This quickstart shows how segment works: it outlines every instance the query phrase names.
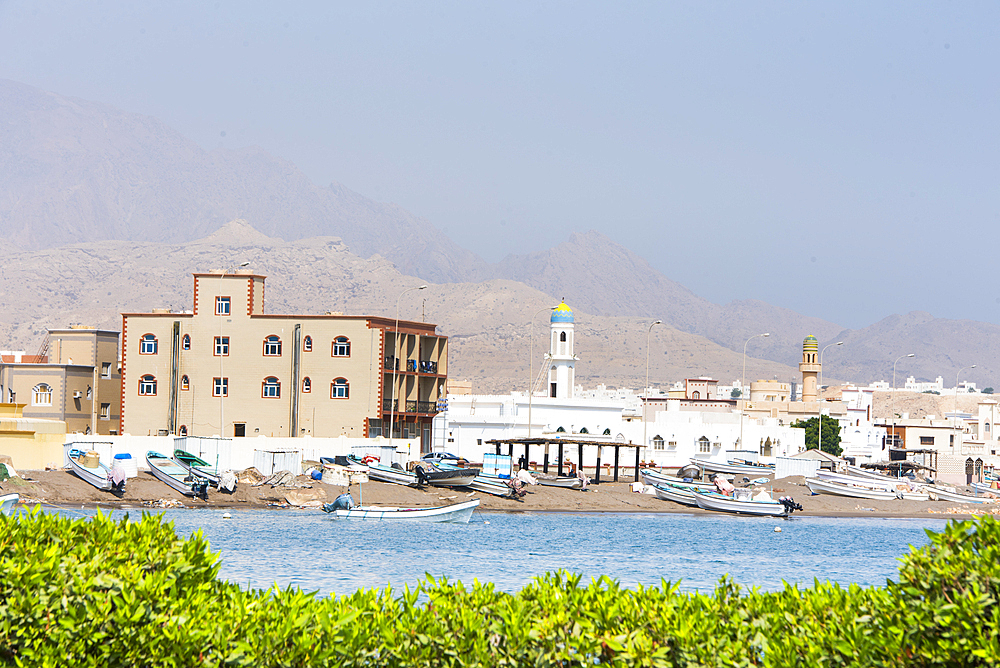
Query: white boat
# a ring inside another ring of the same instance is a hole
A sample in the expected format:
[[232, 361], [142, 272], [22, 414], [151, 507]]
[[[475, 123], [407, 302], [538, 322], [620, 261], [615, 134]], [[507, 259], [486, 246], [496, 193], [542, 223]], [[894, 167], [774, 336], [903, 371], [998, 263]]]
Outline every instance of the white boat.
[[450, 470], [440, 469], [429, 463], [416, 465], [415, 472], [419, 482], [422, 477], [430, 486], [443, 487], [465, 487], [470, 485], [480, 473], [480, 469], [468, 468], [458, 468]]
[[774, 475], [774, 467], [735, 463], [731, 462], [724, 463], [704, 459], [690, 458], [691, 463], [706, 471], [736, 475], [744, 475], [765, 476]]
[[348, 460], [354, 463], [367, 467], [369, 479], [378, 481], [414, 487], [418, 486], [418, 480], [416, 475], [402, 469], [383, 465], [374, 461], [365, 462], [354, 457], [349, 457]]
[[938, 500], [963, 503], [981, 504], [992, 503], [996, 502], [996, 499], [990, 499], [983, 496], [975, 496], [964, 494], [946, 489], [936, 486], [927, 486], [925, 489], [931, 494], [935, 495]]
[[207, 497], [207, 489], [210, 483], [205, 479], [197, 477], [181, 466], [177, 462], [163, 454], [153, 451], [147, 451], [146, 460], [152, 475], [169, 486], [186, 496], [198, 496], [203, 498]]
[[822, 480], [872, 489], [879, 489], [887, 491], [895, 491], [899, 485], [910, 485], [905, 481], [887, 478], [880, 479], [835, 473], [819, 470], [816, 477]]
[[651, 469], [640, 469], [640, 478], [645, 485], [654, 486], [659, 484], [680, 486], [688, 488], [693, 488], [702, 489], [708, 491], [714, 491], [718, 488], [712, 483], [690, 480], [664, 474]]
[[572, 489], [581, 489], [583, 485], [582, 479], [574, 476], [553, 476], [543, 474], [534, 476], [539, 485], [552, 487], [556, 487]]
[[14, 505], [19, 501], [19, 495], [16, 493], [0, 496], [0, 516], [9, 516], [13, 514]]
[[787, 517], [793, 509], [802, 509], [793, 500], [774, 500], [765, 492], [759, 493], [757, 497], [752, 497], [749, 489], [735, 489], [732, 497], [723, 495], [716, 492], [705, 492], [696, 490], [692, 492], [699, 507], [708, 510], [750, 515], [763, 516]]
[[882, 490], [841, 483], [817, 478], [806, 478], [805, 483], [813, 494], [825, 494], [874, 500], [889, 500], [897, 498], [897, 491]]
[[692, 489], [687, 488], [683, 488], [668, 484], [654, 484], [653, 486], [657, 498], [677, 503], [688, 506], [699, 507]]
[[[466, 486], [471, 489], [496, 496], [506, 498], [520, 498], [525, 492], [516, 490], [511, 481], [511, 478], [501, 478], [498, 476], [483, 474], [480, 469], [479, 474]], [[468, 469], [452, 464], [441, 462], [436, 466], [442, 470], [454, 470], [467, 471]]]
[[468, 523], [473, 512], [480, 503], [479, 498], [469, 501], [448, 506], [413, 508], [381, 507], [375, 506], [360, 506], [347, 509], [327, 509], [331, 504], [324, 505], [324, 510], [340, 520], [393, 521], [414, 521], [460, 523]]
[[71, 449], [68, 457], [71, 469], [75, 475], [100, 490], [113, 492], [119, 495], [124, 489], [125, 482], [124, 477], [117, 485], [113, 482], [110, 468], [96, 459], [96, 466], [87, 466], [85, 453], [77, 449]]

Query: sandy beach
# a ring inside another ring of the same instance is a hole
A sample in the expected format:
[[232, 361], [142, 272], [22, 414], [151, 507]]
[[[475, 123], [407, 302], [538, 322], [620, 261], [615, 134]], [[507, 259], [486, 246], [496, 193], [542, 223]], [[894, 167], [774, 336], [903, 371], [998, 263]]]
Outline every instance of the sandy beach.
[[[314, 481], [307, 476], [298, 476], [292, 486], [281, 486], [240, 484], [232, 495], [211, 490], [207, 501], [185, 497], [144, 471], [129, 480], [122, 498], [96, 489], [67, 470], [21, 471], [23, 479], [13, 478], [0, 483], [0, 494], [15, 492], [21, 495], [21, 505], [42, 505], [73, 507], [156, 508], [177, 507], [197, 508], [204, 507], [318, 507], [348, 490]], [[451, 504], [474, 498], [482, 499], [480, 510], [507, 512], [653, 512], [699, 514], [710, 512], [661, 500], [652, 495], [631, 492], [630, 482], [604, 482], [585, 491], [529, 485], [529, 492], [520, 500], [505, 499], [467, 490], [429, 487], [420, 489], [373, 481], [350, 489], [356, 503], [392, 506], [434, 506]], [[940, 501], [868, 500], [825, 495], [812, 496], [800, 477], [788, 477], [765, 487], [775, 496], [791, 496], [804, 507], [796, 516], [882, 517], [890, 518], [961, 517], [1000, 511], [1000, 504], [972, 505]]]

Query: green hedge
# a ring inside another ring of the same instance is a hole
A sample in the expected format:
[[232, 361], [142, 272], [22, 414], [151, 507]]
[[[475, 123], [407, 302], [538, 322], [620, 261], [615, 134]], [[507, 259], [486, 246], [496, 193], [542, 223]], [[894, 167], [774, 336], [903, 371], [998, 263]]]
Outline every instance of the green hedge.
[[997, 664], [1000, 579], [1000, 523], [991, 517], [949, 524], [942, 533], [929, 533], [931, 543], [902, 558], [900, 581], [877, 589], [817, 582], [807, 590], [791, 586], [769, 593], [743, 589], [724, 577], [712, 594], [682, 594], [672, 582], [628, 591], [606, 577], [584, 584], [578, 576], [560, 572], [536, 579], [514, 595], [496, 591], [491, 584], [427, 580], [411, 590], [367, 590], [327, 599], [293, 589], [245, 591], [217, 579], [219, 562], [200, 533], [182, 541], [160, 516], [144, 515], [140, 522], [112, 521], [107, 515], [79, 521], [35, 510], [0, 522], [0, 662], [8, 666], [592, 666], [596, 664], [666, 666], [980, 666]]

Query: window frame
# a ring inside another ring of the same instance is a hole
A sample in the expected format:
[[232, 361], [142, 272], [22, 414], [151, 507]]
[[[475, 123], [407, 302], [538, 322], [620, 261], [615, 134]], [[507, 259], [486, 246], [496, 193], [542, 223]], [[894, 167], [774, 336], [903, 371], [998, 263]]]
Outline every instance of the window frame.
[[[342, 335], [334, 338], [331, 344], [331, 357], [344, 358], [351, 358], [351, 340], [347, 337]], [[337, 354], [338, 346], [343, 346], [343, 349], [347, 351], [342, 354]]]
[[215, 316], [228, 316], [232, 315], [232, 301], [231, 296], [215, 296]]
[[335, 379], [331, 383], [330, 399], [345, 400], [350, 398], [350, 383], [346, 378], [340, 377]]
[[302, 393], [311, 393], [311, 378], [307, 376], [302, 379]]
[[313, 344], [311, 335], [306, 335], [303, 339], [303, 352], [313, 352]]
[[191, 339], [189, 334], [184, 334], [182, 338], [182, 350], [187, 351], [191, 350]]
[[[281, 397], [280, 391], [281, 387], [281, 382], [277, 377], [269, 376], [262, 381], [262, 398], [271, 399], [280, 399]], [[274, 381], [273, 383], [268, 381]]]
[[[272, 334], [265, 337], [263, 341], [263, 348], [262, 353], [264, 357], [282, 357], [282, 345], [281, 338], [277, 335]], [[276, 351], [277, 352], [269, 352], [269, 348]]]
[[[146, 333], [140, 337], [139, 355], [154, 355], [158, 354], [158, 339], [153, 333]], [[151, 344], [151, 351], [147, 349], [147, 344]]]
[[711, 442], [705, 435], [696, 440], [699, 448], [699, 454], [710, 453], [711, 451]]
[[[213, 377], [212, 396], [217, 397], [228, 398], [228, 377]], [[221, 387], [221, 393], [219, 392]]]
[[[32, 388], [32, 406], [52, 406], [52, 400], [53, 390], [52, 386], [42, 381]], [[47, 401], [39, 401], [39, 397], [47, 394], [48, 398]], [[38, 389], [44, 386], [47, 390], [43, 390]]]
[[101, 419], [106, 420], [110, 419], [110, 403], [101, 403], [98, 418]]
[[[216, 336], [214, 339], [214, 345], [213, 356], [218, 357], [224, 357], [229, 356], [230, 345], [229, 336]], [[220, 353], [220, 349], [224, 351]]]
[[102, 378], [112, 378], [112, 362], [102, 362], [102, 366], [101, 375]]
[[[151, 374], [145, 374], [139, 378], [138, 388], [139, 396], [157, 396], [157, 387], [158, 383], [155, 376]], [[150, 387], [152, 391], [148, 391]]]
[[190, 381], [188, 375], [185, 374], [181, 376], [180, 387], [181, 391], [190, 391]]

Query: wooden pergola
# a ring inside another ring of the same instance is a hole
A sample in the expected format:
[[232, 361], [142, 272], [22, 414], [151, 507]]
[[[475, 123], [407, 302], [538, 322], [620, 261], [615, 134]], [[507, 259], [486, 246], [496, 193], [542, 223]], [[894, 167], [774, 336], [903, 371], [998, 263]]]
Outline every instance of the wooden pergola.
[[[622, 448], [632, 448], [635, 452], [635, 481], [639, 481], [640, 455], [640, 444], [564, 438], [526, 437], [524, 438], [496, 439], [486, 441], [486, 445], [494, 446], [496, 455], [509, 454], [514, 459], [515, 447], [522, 446], [524, 454], [520, 468], [526, 469], [530, 459], [529, 454], [531, 446], [544, 446], [543, 473], [548, 473], [549, 463], [549, 452], [551, 446], [557, 446], [557, 475], [561, 476], [563, 472], [564, 450], [566, 446], [576, 446], [578, 457], [578, 469], [583, 470], [583, 459], [584, 447], [592, 446], [597, 447], [596, 469], [593, 483], [600, 483], [601, 454], [604, 447], [614, 447], [613, 482], [619, 482], [619, 472], [620, 452]], [[503, 446], [507, 447], [507, 453], [501, 452]]]

